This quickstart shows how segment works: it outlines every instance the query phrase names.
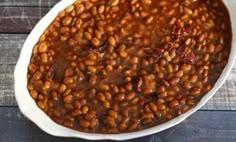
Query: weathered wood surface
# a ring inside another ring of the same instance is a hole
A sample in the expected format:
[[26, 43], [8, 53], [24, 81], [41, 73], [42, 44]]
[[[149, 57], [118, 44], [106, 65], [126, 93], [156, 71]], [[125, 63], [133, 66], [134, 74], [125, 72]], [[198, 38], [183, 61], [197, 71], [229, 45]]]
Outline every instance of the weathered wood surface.
[[51, 9], [48, 7], [0, 7], [0, 33], [29, 33], [40, 19]]
[[16, 105], [14, 95], [14, 76], [13, 78], [14, 69], [17, 59], [18, 59], [21, 47], [22, 46], [27, 35], [22, 34], [14, 35], [7, 35], [3, 34], [2, 36], [0, 33], [0, 104], [1, 106], [8, 105]]
[[0, 3], [1, 8], [3, 6], [12, 6], [10, 7], [17, 6], [35, 6], [40, 7], [38, 6], [43, 7], [53, 7], [51, 6], [55, 5], [56, 2], [60, 0], [1, 0]]
[[[128, 141], [133, 142], [153, 142], [151, 141], [160, 142], [207, 142], [205, 141], [214, 142], [236, 142], [236, 111], [198, 111], [190, 117], [183, 122], [176, 126], [160, 133], [145, 137]], [[19, 112], [18, 108], [6, 107], [0, 107], [0, 127], [1, 125], [0, 134], [0, 142], [76, 142], [81, 141], [79, 142], [84, 142], [85, 140], [70, 138], [60, 138], [51, 136], [47, 134], [41, 130], [34, 124], [28, 120]]]
[[[14, 88], [13, 84], [14, 84], [13, 78], [14, 67], [18, 59], [18, 57], [20, 53], [21, 48], [27, 36], [27, 34], [0, 34], [0, 105], [3, 106], [5, 105], [10, 106], [14, 106], [16, 105], [14, 97]], [[228, 78], [228, 79], [223, 86], [216, 94], [203, 108], [205, 110], [236, 110], [236, 64]]]
[[[85, 141], [80, 139], [62, 138], [54, 137], [47, 134], [41, 130], [34, 124], [25, 118], [20, 112], [17, 106], [14, 96], [14, 68], [19, 56], [21, 48], [28, 34], [34, 26], [50, 9], [58, 0], [0, 0], [0, 142], [40, 142], [44, 141], [51, 142], [70, 142]], [[151, 141], [160, 142], [203, 142], [207, 141], [222, 142], [236, 142], [236, 110], [236, 85], [236, 64], [224, 85], [206, 105], [202, 109], [191, 116], [180, 124], [163, 132], [154, 135], [141, 138], [140, 139], [130, 140], [130, 142], [153, 142]], [[217, 111], [219, 110], [225, 110], [223, 111]]]

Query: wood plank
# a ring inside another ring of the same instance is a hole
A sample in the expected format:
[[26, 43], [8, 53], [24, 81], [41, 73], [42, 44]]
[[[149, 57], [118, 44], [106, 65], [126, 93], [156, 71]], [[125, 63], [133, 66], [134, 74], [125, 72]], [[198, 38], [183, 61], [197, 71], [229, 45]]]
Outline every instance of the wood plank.
[[14, 76], [13, 78], [14, 68], [16, 63], [19, 56], [20, 51], [25, 39], [26, 39], [27, 35], [22, 34], [16, 35], [6, 34], [8, 35], [2, 34], [0, 34], [0, 105], [16, 105], [16, 104], [14, 96]]
[[1, 7], [0, 10], [0, 33], [29, 33], [36, 24], [50, 9], [49, 7]]
[[16, 6], [31, 6], [46, 7], [51, 7], [58, 1], [60, 0], [1, 0], [0, 3], [0, 7], [7, 6], [11, 7]]
[[[27, 34], [0, 34], [0, 88], [0, 106], [15, 106], [16, 104], [14, 97], [14, 88], [13, 84], [14, 84], [13, 78], [14, 67], [17, 61], [22, 46], [27, 36]], [[202, 109], [203, 110], [236, 110], [236, 63], [230, 75], [224, 85], [218, 91], [215, 95]]]
[[[152, 141], [159, 142], [190, 142], [188, 141], [195, 142], [203, 141], [226, 142], [231, 142], [236, 141], [236, 111], [198, 111], [184, 121], [178, 125], [165, 131], [149, 136], [128, 141], [133, 142], [148, 142]], [[72, 138], [60, 138], [48, 135], [37, 127], [37, 126], [28, 120], [19, 112], [18, 108], [12, 107], [0, 107], [0, 126], [5, 129], [0, 129], [0, 142], [32, 142], [30, 141], [38, 142], [46, 141], [55, 142], [74, 142], [78, 141], [85, 142], [85, 140], [78, 139]]]

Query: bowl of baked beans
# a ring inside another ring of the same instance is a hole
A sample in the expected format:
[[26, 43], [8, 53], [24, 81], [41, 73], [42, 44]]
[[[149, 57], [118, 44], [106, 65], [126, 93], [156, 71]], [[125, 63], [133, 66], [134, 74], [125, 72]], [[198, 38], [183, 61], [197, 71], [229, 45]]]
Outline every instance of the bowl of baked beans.
[[236, 5], [236, 1], [223, 0], [121, 0], [61, 0], [42, 18], [29, 35], [25, 42], [15, 69], [15, 94], [17, 102], [22, 113], [44, 131], [54, 136], [74, 137], [92, 140], [110, 139], [115, 140], [125, 140], [153, 134], [174, 126], [181, 122], [204, 105], [224, 83], [234, 63], [236, 52], [236, 40], [233, 35], [236, 29], [236, 17], [233, 11]]

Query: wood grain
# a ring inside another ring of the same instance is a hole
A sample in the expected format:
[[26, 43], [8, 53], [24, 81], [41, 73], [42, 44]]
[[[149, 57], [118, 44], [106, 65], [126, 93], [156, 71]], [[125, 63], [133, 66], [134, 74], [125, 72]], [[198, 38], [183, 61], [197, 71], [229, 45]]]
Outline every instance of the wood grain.
[[29, 33], [36, 24], [50, 9], [49, 7], [0, 7], [0, 33]]
[[14, 69], [17, 59], [18, 59], [21, 48], [27, 35], [22, 34], [16, 35], [11, 35], [0, 34], [0, 105], [16, 105], [14, 95], [14, 86], [13, 88], [14, 82], [14, 76], [13, 78]]
[[[231, 142], [236, 141], [236, 111], [198, 111], [184, 121], [178, 125], [174, 127], [160, 133], [133, 140], [129, 140], [129, 142], [153, 142], [151, 141], [160, 142], [204, 142], [208, 141], [215, 142]], [[47, 134], [41, 130], [34, 124], [28, 120], [19, 112], [18, 108], [12, 107], [0, 107], [0, 126], [5, 129], [0, 129], [0, 141], [3, 142], [42, 142], [46, 141], [55, 142], [75, 142], [79, 141], [81, 142], [85, 142], [85, 140], [78, 139], [72, 138], [60, 138], [51, 136]]]
[[[25, 118], [20, 112], [17, 106], [14, 96], [14, 75], [13, 77], [14, 68], [19, 56], [21, 48], [28, 34], [39, 20], [45, 15], [58, 0], [0, 0], [0, 142], [40, 142], [44, 141], [53, 142], [79, 142], [77, 141], [85, 142], [85, 140], [70, 138], [60, 138], [51, 136], [42, 131], [34, 124]], [[236, 85], [236, 64], [224, 85], [206, 105], [199, 111], [195, 113], [180, 124], [163, 132], [153, 135], [133, 140], [129, 140], [129, 142], [204, 142], [208, 141], [221, 142], [236, 142], [236, 110]], [[217, 111], [219, 110], [225, 110], [223, 111]]]
[[29, 6], [33, 7], [31, 6], [46, 7], [51, 7], [58, 1], [60, 0], [2, 0], [0, 1], [0, 5], [1, 7], [5, 6], [6, 8], [6, 6], [10, 7], [17, 6]]
[[[0, 106], [15, 106], [16, 104], [14, 97], [14, 85], [13, 87], [14, 81], [13, 83], [14, 76], [13, 78], [14, 67], [18, 59], [19, 53], [20, 55], [20, 50], [27, 36], [27, 34], [0, 34], [0, 66]], [[224, 85], [218, 91], [215, 95], [202, 109], [203, 110], [236, 110], [236, 64], [230, 74], [230, 75]]]

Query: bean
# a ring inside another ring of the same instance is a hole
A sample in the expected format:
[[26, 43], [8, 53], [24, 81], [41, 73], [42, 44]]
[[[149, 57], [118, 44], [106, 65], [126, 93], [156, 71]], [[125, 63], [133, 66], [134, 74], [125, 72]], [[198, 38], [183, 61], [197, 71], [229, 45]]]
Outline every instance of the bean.
[[44, 72], [45, 70], [45, 69], [44, 65], [40, 65], [39, 70], [41, 71], [39, 72]]
[[109, 25], [106, 27], [106, 30], [111, 33], [113, 33], [114, 29], [113, 26]]
[[72, 128], [74, 126], [72, 122], [70, 121], [66, 121], [62, 124], [65, 125], [67, 127], [71, 127]]
[[99, 86], [100, 89], [103, 90], [108, 91], [110, 87], [108, 87], [110, 86], [105, 83], [100, 83]]
[[61, 41], [66, 41], [68, 38], [69, 37], [64, 35], [60, 37]]
[[85, 115], [85, 119], [91, 121], [92, 120], [96, 121], [96, 111], [92, 110], [91, 110]]
[[119, 126], [119, 128], [122, 132], [123, 131], [127, 129], [127, 125], [125, 123], [121, 123]]
[[98, 93], [97, 95], [99, 100], [101, 101], [105, 101], [106, 99], [103, 93]]
[[45, 34], [42, 34], [40, 37], [39, 41], [45, 41], [46, 37]]
[[196, 75], [192, 75], [190, 79], [191, 84], [192, 83], [194, 83], [198, 80], [198, 76]]
[[165, 1], [160, 1], [159, 4], [161, 6], [163, 6], [167, 5], [167, 2]]
[[176, 108], [179, 104], [180, 103], [176, 100], [174, 100], [170, 102], [169, 105], [170, 108]]
[[44, 98], [45, 97], [41, 94], [39, 94], [38, 97], [39, 100], [43, 100]]
[[66, 12], [69, 13], [73, 11], [75, 7], [72, 5], [70, 7], [69, 5], [66, 9]]
[[132, 99], [130, 103], [134, 105], [138, 103], [139, 99], [140, 98], [136, 97]]
[[195, 101], [193, 100], [188, 100], [187, 103], [187, 105], [192, 106], [194, 106], [195, 105]]
[[92, 60], [85, 60], [85, 65], [94, 65], [96, 63]]
[[102, 30], [95, 30], [95, 34], [96, 38], [101, 39], [103, 32]]
[[168, 64], [167, 66], [167, 70], [170, 74], [171, 73], [173, 72], [173, 68], [171, 64]]
[[73, 98], [73, 96], [72, 95], [68, 95], [64, 97], [63, 101], [66, 103], [71, 103], [71, 102]]
[[104, 94], [107, 100], [110, 100], [112, 97], [111, 93], [106, 91]]
[[116, 43], [116, 41], [114, 37], [112, 36], [111, 35], [108, 39], [108, 41], [110, 45], [110, 46], [114, 46]]
[[115, 6], [118, 5], [119, 1], [120, 0], [111, 0], [111, 4], [110, 2], [111, 6]]
[[165, 86], [159, 86], [157, 89], [158, 92], [161, 93], [165, 92], [166, 90]]
[[210, 56], [208, 53], [206, 54], [204, 54], [203, 59], [203, 61], [207, 61], [206, 62], [209, 60]]
[[77, 9], [76, 7], [76, 12], [77, 14], [81, 14], [84, 10], [85, 8], [83, 4], [79, 4], [77, 7], [76, 5]]
[[91, 121], [90, 124], [90, 128], [93, 128], [97, 126], [98, 125], [98, 121], [99, 120], [95, 119]]
[[74, 70], [70, 67], [68, 67], [67, 69], [66, 67], [65, 74], [64, 76], [67, 77], [72, 76], [74, 74]]
[[41, 55], [41, 59], [43, 63], [47, 63], [48, 61], [48, 57], [46, 53], [42, 53]]
[[187, 38], [185, 42], [186, 45], [190, 45], [191, 42], [191, 38]]
[[148, 4], [148, 5], [152, 3], [152, 0], [142, 0], [140, 1], [144, 4]]
[[109, 72], [113, 70], [113, 69], [112, 65], [107, 65], [106, 68], [107, 71]]
[[30, 95], [31, 95], [33, 99], [37, 99], [38, 95], [38, 92], [34, 90], [32, 90], [30, 91]]
[[39, 47], [39, 52], [42, 53], [49, 51], [48, 50], [48, 46], [46, 42], [44, 42], [40, 44]]
[[163, 58], [159, 60], [159, 65], [161, 66], [165, 66], [167, 64], [167, 60]]
[[65, 17], [62, 22], [64, 26], [66, 26], [70, 25], [70, 24], [72, 21], [72, 17], [68, 17], [70, 16], [66, 17]]
[[39, 108], [44, 109], [46, 108], [46, 104], [42, 101], [40, 101], [36, 104], [38, 104]]
[[103, 6], [102, 4], [98, 9], [98, 13], [101, 14], [104, 12], [105, 8], [104, 4]]
[[51, 82], [49, 81], [45, 81], [43, 87], [44, 90], [48, 90], [50, 88], [51, 84]]
[[118, 115], [116, 111], [112, 110], [111, 109], [108, 113], [111, 117], [115, 119], [118, 118]]
[[209, 44], [207, 48], [209, 53], [213, 53], [215, 50], [215, 46], [213, 44]]
[[172, 85], [176, 85], [180, 80], [179, 78], [175, 77], [173, 77], [170, 81], [171, 86]]
[[34, 80], [40, 80], [42, 76], [42, 73], [40, 71], [36, 71], [38, 72], [35, 72], [33, 76]]
[[71, 103], [65, 103], [64, 106], [65, 109], [69, 111], [71, 111], [75, 108], [74, 107]]
[[138, 63], [138, 57], [132, 57], [131, 59], [131, 63], [136, 64]]
[[180, 70], [176, 72], [175, 76], [180, 78], [181, 77], [182, 77], [184, 72], [182, 71], [184, 70]]
[[138, 124], [137, 123], [133, 123], [129, 126], [128, 130], [130, 131], [135, 130], [138, 126]]
[[74, 109], [76, 110], [72, 111], [72, 116], [78, 116], [82, 114], [82, 111], [79, 109]]
[[83, 106], [82, 108], [82, 112], [83, 114], [87, 114], [88, 110], [89, 112], [89, 107], [87, 106]]
[[108, 116], [106, 120], [109, 126], [112, 127], [116, 127], [116, 123], [114, 119], [113, 118]]
[[90, 73], [94, 73], [98, 70], [93, 66], [88, 66], [88, 71], [92, 72]]
[[52, 95], [53, 100], [56, 101], [58, 100], [58, 95], [54, 90], [51, 95]]
[[128, 93], [127, 96], [127, 100], [131, 100], [136, 96], [135, 92], [130, 92], [132, 93]]
[[88, 10], [93, 6], [93, 3], [89, 1], [88, 1], [86, 2], [85, 3], [85, 9]]
[[153, 114], [154, 113], [148, 112], [144, 114], [143, 114], [141, 119], [152, 119], [154, 117]]
[[167, 92], [165, 91], [166, 92], [161, 92], [158, 96], [158, 98], [163, 98], [167, 97]]
[[89, 80], [89, 84], [94, 85], [96, 84], [97, 80], [97, 76], [94, 75], [90, 77]]
[[201, 88], [197, 87], [196, 87], [192, 88], [192, 89], [190, 93], [193, 95], [197, 95], [201, 93]]
[[130, 91], [134, 88], [133, 87], [132, 83], [128, 83], [125, 85], [125, 89], [128, 91]]
[[91, 40], [92, 39], [92, 35], [88, 32], [84, 32], [86, 33], [84, 34], [86, 38], [86, 39]]
[[186, 15], [191, 15], [193, 13], [191, 9], [186, 7], [184, 7], [184, 13], [188, 14]]
[[103, 106], [106, 108], [110, 108], [110, 104], [109, 101], [103, 101]]
[[115, 100], [118, 101], [123, 101], [125, 98], [125, 94], [121, 93], [119, 95], [118, 93], [115, 97]]
[[64, 84], [61, 84], [59, 87], [58, 91], [60, 92], [58, 93], [63, 93], [67, 88], [68, 87]]
[[76, 29], [77, 28], [80, 28], [82, 25], [83, 21], [80, 19], [78, 19], [75, 24]]
[[90, 122], [86, 120], [81, 119], [79, 122], [79, 125], [84, 128], [88, 128], [90, 126]]
[[156, 112], [158, 108], [154, 103], [151, 103], [149, 104], [152, 111]]
[[94, 46], [99, 46], [100, 42], [98, 38], [94, 37], [93, 39], [92, 37], [92, 42]]
[[94, 16], [97, 15], [97, 7], [95, 6], [93, 6], [91, 10], [93, 16], [94, 14]]
[[162, 111], [166, 109], [166, 106], [163, 104], [159, 104], [158, 106], [157, 104], [157, 109]]
[[88, 58], [92, 60], [96, 60], [97, 58], [97, 57], [94, 53], [90, 53], [88, 56]]
[[185, 72], [189, 72], [187, 71], [191, 70], [191, 65], [185, 64], [184, 63], [181, 67], [181, 69]]
[[64, 83], [67, 84], [72, 84], [74, 82], [73, 78], [68, 77], [64, 79]]

